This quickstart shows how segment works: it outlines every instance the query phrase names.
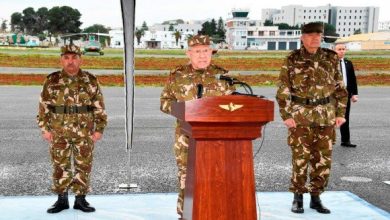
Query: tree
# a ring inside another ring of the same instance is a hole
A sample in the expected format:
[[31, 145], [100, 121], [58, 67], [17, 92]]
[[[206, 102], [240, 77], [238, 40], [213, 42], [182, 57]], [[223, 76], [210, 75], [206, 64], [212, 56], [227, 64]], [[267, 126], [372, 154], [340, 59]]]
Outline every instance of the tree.
[[179, 39], [181, 39], [181, 37], [182, 37], [180, 32], [178, 31], [177, 31], [172, 34], [175, 36], [176, 45], [177, 47]]
[[67, 33], [78, 33], [81, 31], [80, 27], [82, 23], [83, 22], [80, 22], [81, 13], [76, 9], [74, 9], [68, 6], [64, 6], [60, 7], [58, 6], [54, 6], [56, 7], [51, 8], [48, 13], [49, 24], [49, 31], [50, 33], [55, 35]]
[[34, 8], [30, 7], [28, 7], [22, 11], [23, 16], [22, 19], [23, 24], [23, 28], [26, 33], [31, 35], [34, 34], [33, 31], [33, 27], [35, 24], [36, 20], [36, 16], [37, 16], [35, 11]]
[[174, 31], [174, 27], [172, 23], [171, 25], [170, 23], [168, 31]]
[[149, 29], [146, 22], [144, 21], [142, 25], [142, 29], [145, 31], [148, 31]]
[[273, 26], [273, 21], [271, 20], [266, 19], [264, 23], [264, 26]]
[[99, 24], [95, 24], [93, 25], [88, 27], [83, 30], [84, 33], [109, 33], [109, 28], [107, 28], [103, 25]]
[[139, 45], [141, 41], [141, 37], [144, 36], [144, 31], [141, 27], [141, 29], [136, 29], [135, 34], [135, 36], [137, 40], [137, 45]]
[[354, 31], [354, 35], [363, 33], [361, 31], [361, 29], [358, 29]]
[[217, 27], [216, 34], [217, 35], [219, 39], [217, 39], [216, 43], [220, 43], [225, 41], [226, 35], [226, 31], [224, 27], [224, 23], [222, 17], [220, 17], [218, 21]]
[[[202, 34], [211, 36], [215, 34], [216, 28], [217, 27], [213, 28], [213, 27], [211, 23], [212, 22], [207, 21], [206, 22], [202, 24], [201, 34], [202, 32]], [[214, 19], [214, 23], [215, 25], [215, 21]]]
[[1, 30], [2, 32], [6, 32], [7, 28], [7, 20], [3, 20], [2, 24], [1, 25]]
[[23, 17], [21, 13], [17, 12], [16, 12], [11, 15], [11, 32], [13, 32], [17, 31], [22, 30], [23, 26], [22, 17]]
[[44, 31], [48, 30], [48, 22], [49, 24], [48, 15], [49, 10], [45, 7], [40, 7], [36, 12], [35, 23], [33, 27], [33, 33], [36, 34], [43, 34]]
[[327, 43], [332, 43], [336, 41], [338, 36], [340, 35], [336, 33], [336, 29], [332, 24], [324, 23], [324, 41]]

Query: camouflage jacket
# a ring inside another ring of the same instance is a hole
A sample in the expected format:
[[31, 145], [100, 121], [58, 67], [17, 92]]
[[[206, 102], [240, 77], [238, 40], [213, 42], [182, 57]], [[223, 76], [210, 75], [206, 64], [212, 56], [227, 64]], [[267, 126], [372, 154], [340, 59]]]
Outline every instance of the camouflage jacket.
[[207, 69], [203, 70], [197, 70], [193, 69], [191, 63], [186, 65], [182, 65], [171, 71], [167, 82], [161, 94], [160, 99], [160, 109], [164, 112], [170, 114], [171, 112], [171, 106], [173, 102], [182, 102], [196, 99], [198, 90], [197, 85], [202, 83], [203, 89], [202, 97], [228, 95], [232, 94], [235, 90], [234, 86], [230, 86], [227, 82], [216, 79], [216, 74], [226, 74], [228, 71], [218, 66], [211, 64]]
[[[285, 61], [281, 69], [278, 82], [278, 88], [276, 98], [279, 105], [280, 114], [283, 120], [293, 118], [298, 126], [324, 126], [335, 125], [335, 117], [344, 117], [347, 100], [347, 92], [343, 83], [341, 74], [338, 67], [339, 63], [337, 55], [334, 51], [320, 47], [315, 54], [309, 54], [303, 46], [302, 48], [291, 52]], [[297, 96], [302, 98], [314, 100], [329, 97], [331, 102], [324, 105], [305, 105], [291, 101], [291, 96]]]
[[[37, 118], [38, 125], [42, 131], [47, 131], [62, 132], [67, 129], [76, 134], [86, 135], [90, 134], [94, 131], [103, 133], [104, 129], [107, 124], [107, 117], [103, 97], [97, 78], [90, 73], [80, 70], [76, 76], [70, 76], [63, 71], [54, 72], [48, 75], [44, 83], [40, 98], [39, 107]], [[73, 114], [63, 114], [53, 113], [49, 108], [49, 106], [93, 106], [93, 112]]]

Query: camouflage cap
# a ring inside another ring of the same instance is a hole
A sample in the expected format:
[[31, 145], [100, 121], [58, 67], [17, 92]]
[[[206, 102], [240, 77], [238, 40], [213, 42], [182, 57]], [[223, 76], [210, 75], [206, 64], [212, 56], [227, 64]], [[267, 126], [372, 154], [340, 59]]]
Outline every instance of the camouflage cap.
[[323, 23], [321, 22], [310, 22], [312, 23], [308, 23], [302, 26], [302, 29], [301, 27], [302, 34], [309, 33], [323, 33]]
[[67, 53], [72, 53], [76, 54], [81, 55], [81, 52], [80, 47], [77, 46], [73, 44], [69, 45], [65, 45], [61, 47], [61, 55], [63, 55]]
[[197, 35], [193, 36], [194, 37], [188, 39], [188, 46], [190, 47], [198, 45], [208, 45], [212, 44], [210, 42], [210, 37], [207, 35]]

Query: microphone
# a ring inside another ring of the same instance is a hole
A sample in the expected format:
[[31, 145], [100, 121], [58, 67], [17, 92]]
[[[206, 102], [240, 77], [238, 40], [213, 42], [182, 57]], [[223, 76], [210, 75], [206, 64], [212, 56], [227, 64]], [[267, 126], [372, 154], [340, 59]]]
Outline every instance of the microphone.
[[202, 98], [203, 92], [203, 85], [201, 84], [197, 84], [197, 97], [198, 99]]
[[231, 85], [235, 84], [234, 83], [234, 81], [238, 80], [236, 79], [225, 75], [217, 74], [216, 73], [215, 78], [218, 80], [222, 80], [226, 81]]

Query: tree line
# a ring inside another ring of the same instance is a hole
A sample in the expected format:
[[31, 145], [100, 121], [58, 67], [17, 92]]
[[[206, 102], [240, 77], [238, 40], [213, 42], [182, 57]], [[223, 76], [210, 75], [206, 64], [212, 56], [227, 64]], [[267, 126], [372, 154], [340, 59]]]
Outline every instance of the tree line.
[[83, 30], [79, 27], [83, 24], [80, 20], [82, 15], [77, 9], [67, 6], [55, 6], [50, 9], [43, 7], [39, 8], [35, 11], [33, 7], [28, 7], [21, 12], [14, 12], [11, 16], [10, 24], [11, 28], [11, 32], [22, 32], [28, 35], [33, 35], [37, 36], [42, 40], [49, 36], [57, 36], [61, 34], [75, 33], [86, 32], [93, 32], [108, 33], [109, 29], [100, 24], [96, 24], [92, 26], [88, 27]]

